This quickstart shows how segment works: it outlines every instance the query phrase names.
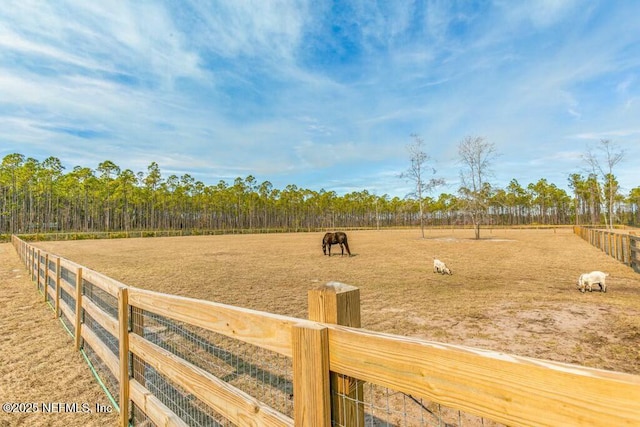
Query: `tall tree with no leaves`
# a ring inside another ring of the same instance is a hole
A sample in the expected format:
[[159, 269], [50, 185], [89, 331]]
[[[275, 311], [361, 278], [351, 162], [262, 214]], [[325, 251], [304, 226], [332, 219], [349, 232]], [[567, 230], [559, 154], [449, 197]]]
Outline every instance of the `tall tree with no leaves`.
[[589, 148], [584, 157], [590, 168], [592, 173], [598, 176], [603, 182], [602, 189], [606, 201], [607, 207], [605, 222], [608, 228], [613, 228], [614, 204], [619, 189], [613, 170], [616, 165], [624, 159], [624, 151], [618, 148], [609, 140], [601, 140], [600, 145], [597, 149]]
[[491, 167], [492, 162], [496, 157], [496, 153], [494, 144], [487, 141], [482, 137], [474, 136], [466, 136], [459, 144], [458, 151], [462, 168], [460, 172], [461, 182], [461, 186], [459, 190], [467, 212], [471, 219], [474, 226], [476, 239], [480, 239], [480, 226], [486, 215], [489, 205], [491, 185], [488, 181], [492, 174]]
[[[433, 177], [427, 180], [428, 172], [428, 164], [431, 158], [428, 154], [424, 152], [424, 140], [416, 134], [412, 134], [413, 142], [407, 146], [410, 156], [410, 165], [409, 169], [400, 175], [401, 178], [412, 181], [415, 187], [415, 191], [411, 192], [408, 196], [417, 199], [419, 206], [419, 215], [422, 237], [425, 238], [424, 227], [424, 196], [429, 193], [439, 186], [444, 184], [444, 179]], [[431, 174], [435, 176], [436, 170], [431, 167]]]

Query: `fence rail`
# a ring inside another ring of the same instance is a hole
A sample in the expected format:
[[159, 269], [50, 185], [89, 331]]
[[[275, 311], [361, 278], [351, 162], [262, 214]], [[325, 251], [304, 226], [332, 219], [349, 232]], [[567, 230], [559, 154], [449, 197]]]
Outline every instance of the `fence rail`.
[[37, 248], [14, 236], [12, 242], [38, 288], [74, 337], [76, 346], [98, 369], [120, 411], [121, 426], [153, 423], [164, 426], [206, 425], [223, 426], [360, 426], [495, 425], [640, 425], [640, 376], [553, 362], [375, 332], [360, 329], [359, 289], [335, 283], [309, 291], [309, 320], [278, 315], [130, 287], [80, 265]]
[[640, 273], [640, 236], [637, 236], [635, 232], [631, 231], [627, 233], [619, 232], [588, 227], [574, 226], [574, 233], [591, 244], [617, 260], [629, 266], [636, 272]]

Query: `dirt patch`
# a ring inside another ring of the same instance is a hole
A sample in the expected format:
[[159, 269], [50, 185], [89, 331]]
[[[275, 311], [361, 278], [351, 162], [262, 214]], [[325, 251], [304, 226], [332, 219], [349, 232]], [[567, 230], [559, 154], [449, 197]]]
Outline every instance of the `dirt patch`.
[[473, 238], [466, 238], [442, 237], [434, 238], [430, 240], [448, 242], [475, 241], [479, 243], [482, 242], [514, 242], [515, 240], [510, 239], [488, 238], [477, 239]]
[[[0, 400], [3, 404], [12, 402], [15, 413], [0, 412], [0, 426], [67, 426], [72, 425], [95, 426], [116, 425], [117, 414], [94, 413], [96, 405], [112, 405], [96, 381], [80, 353], [74, 351], [72, 340], [58, 320], [53, 319], [53, 313], [29, 278], [10, 243], [0, 244], [0, 331]], [[83, 413], [85, 407], [93, 413]]]

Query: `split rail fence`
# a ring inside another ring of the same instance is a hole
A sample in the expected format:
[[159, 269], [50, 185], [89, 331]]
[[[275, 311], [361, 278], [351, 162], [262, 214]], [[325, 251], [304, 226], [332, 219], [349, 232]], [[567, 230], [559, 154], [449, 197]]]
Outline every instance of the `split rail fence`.
[[624, 233], [587, 227], [574, 226], [574, 233], [591, 244], [617, 260], [629, 266], [636, 272], [640, 273], [640, 236], [636, 236], [635, 232]]
[[171, 426], [201, 425], [216, 426], [432, 426], [468, 425], [557, 426], [635, 426], [640, 425], [640, 376], [542, 360], [376, 332], [360, 329], [359, 289], [334, 282], [308, 292], [309, 320], [295, 318], [134, 288], [27, 243], [13, 235], [12, 242], [39, 290], [74, 338], [75, 346], [94, 366], [120, 412], [120, 424]]

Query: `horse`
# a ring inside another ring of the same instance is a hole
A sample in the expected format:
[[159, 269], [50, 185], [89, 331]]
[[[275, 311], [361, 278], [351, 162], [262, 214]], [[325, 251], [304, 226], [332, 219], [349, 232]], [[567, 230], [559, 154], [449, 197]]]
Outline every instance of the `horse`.
[[339, 244], [341, 249], [341, 256], [343, 256], [345, 247], [349, 256], [351, 256], [350, 250], [348, 244], [347, 237], [346, 233], [342, 232], [327, 232], [324, 236], [322, 241], [322, 245], [323, 253], [327, 256], [327, 246], [328, 248], [328, 256], [331, 256], [331, 245], [335, 244]]

